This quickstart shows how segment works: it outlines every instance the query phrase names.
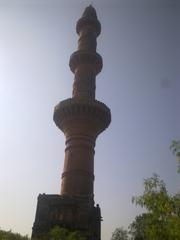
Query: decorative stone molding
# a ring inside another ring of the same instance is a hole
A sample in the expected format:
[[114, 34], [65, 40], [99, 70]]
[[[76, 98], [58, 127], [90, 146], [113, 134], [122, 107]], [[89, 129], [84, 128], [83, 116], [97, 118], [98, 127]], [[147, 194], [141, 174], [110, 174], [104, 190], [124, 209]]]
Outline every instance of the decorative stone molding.
[[72, 72], [75, 73], [76, 69], [81, 65], [91, 65], [91, 66], [94, 70], [96, 75], [102, 70], [103, 64], [102, 58], [98, 53], [94, 52], [88, 52], [79, 50], [75, 52], [71, 55], [69, 65]]
[[86, 100], [82, 101], [74, 98], [69, 98], [59, 103], [55, 108], [54, 113], [54, 118], [53, 116], [54, 121], [59, 128], [63, 131], [64, 131], [64, 127], [66, 124], [66, 120], [75, 118], [73, 119], [87, 118], [91, 121], [95, 121], [99, 122], [99, 133], [106, 129], [109, 125], [111, 121], [111, 115], [110, 110], [105, 104], [101, 102], [96, 100], [92, 101], [88, 101]]

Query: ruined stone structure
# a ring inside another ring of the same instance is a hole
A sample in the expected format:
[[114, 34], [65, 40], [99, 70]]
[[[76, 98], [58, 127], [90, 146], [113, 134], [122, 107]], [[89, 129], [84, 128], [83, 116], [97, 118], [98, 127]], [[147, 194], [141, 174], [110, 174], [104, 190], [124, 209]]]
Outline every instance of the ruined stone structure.
[[85, 9], [82, 16], [77, 23], [76, 30], [79, 36], [78, 45], [78, 50], [71, 55], [69, 65], [71, 70], [74, 74], [74, 79], [72, 97], [61, 102], [55, 107], [54, 114], [54, 121], [57, 126], [64, 134], [66, 139], [66, 143], [64, 165], [64, 169], [62, 174], [61, 191], [60, 195], [52, 195], [40, 194], [38, 198], [38, 202], [35, 220], [33, 227], [32, 238], [40, 236], [40, 234], [45, 233], [55, 225], [67, 228], [73, 231], [78, 230], [89, 240], [100, 240], [101, 222], [101, 214], [99, 206], [94, 204], [94, 193], [93, 189], [94, 181], [94, 149], [97, 136], [109, 126], [111, 119], [110, 109], [103, 103], [95, 99], [96, 79], [96, 75], [102, 70], [102, 58], [96, 51], [96, 39], [101, 31], [101, 25], [97, 18], [95, 9], [91, 5]]

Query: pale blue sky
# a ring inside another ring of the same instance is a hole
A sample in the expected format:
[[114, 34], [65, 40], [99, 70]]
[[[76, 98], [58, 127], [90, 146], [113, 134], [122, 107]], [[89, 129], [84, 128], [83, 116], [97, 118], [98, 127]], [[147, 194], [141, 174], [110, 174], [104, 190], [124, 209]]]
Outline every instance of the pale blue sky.
[[[109, 240], [112, 232], [117, 226], [127, 227], [140, 210], [131, 203], [131, 196], [142, 193], [143, 189], [142, 183], [144, 178], [150, 177], [155, 171], [163, 178], [167, 185], [169, 192], [173, 193], [179, 190], [180, 178], [176, 172], [176, 162], [169, 149], [171, 139], [180, 139], [180, 97], [179, 93], [180, 85], [180, 2], [175, 0], [101, 0], [93, 2], [102, 26], [102, 32], [98, 40], [98, 52], [102, 55], [104, 62], [103, 70], [97, 77], [97, 98], [105, 103], [112, 109], [112, 122], [110, 127], [97, 139], [95, 159], [95, 201], [100, 204], [104, 221], [102, 223], [102, 240]], [[0, 0], [0, 134], [0, 228], [19, 232], [23, 234], [30, 234], [35, 215], [38, 193], [60, 193], [60, 176], [63, 168], [64, 150], [64, 137], [54, 124], [52, 119], [54, 106], [60, 101], [71, 96], [73, 79], [73, 75], [70, 71], [68, 65], [70, 54], [77, 49], [77, 36], [75, 30], [75, 24], [80, 17], [84, 9], [92, 1], [44, 0]]]

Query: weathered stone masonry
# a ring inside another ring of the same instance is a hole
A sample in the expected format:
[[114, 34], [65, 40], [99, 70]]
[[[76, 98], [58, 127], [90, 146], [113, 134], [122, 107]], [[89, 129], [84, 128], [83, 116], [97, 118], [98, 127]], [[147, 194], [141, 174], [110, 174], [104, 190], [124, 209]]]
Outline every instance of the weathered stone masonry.
[[101, 25], [97, 18], [95, 9], [91, 5], [85, 9], [82, 16], [78, 21], [76, 27], [77, 34], [79, 35], [78, 46], [78, 50], [71, 55], [69, 65], [71, 70], [74, 74], [74, 79], [72, 97], [61, 102], [55, 107], [54, 114], [54, 121], [57, 126], [64, 134], [66, 139], [66, 143], [64, 165], [64, 169], [62, 174], [61, 189], [60, 195], [39, 194], [35, 221], [33, 227], [32, 238], [37, 237], [44, 233], [48, 232], [52, 227], [56, 225], [67, 228], [71, 230], [78, 230], [89, 240], [100, 240], [101, 230], [101, 214], [99, 206], [94, 204], [94, 192], [93, 188], [94, 184], [94, 150], [96, 139], [100, 133], [106, 129], [109, 125], [111, 120], [111, 116], [110, 109], [103, 103], [95, 99], [96, 81], [96, 76], [101, 70], [103, 65], [101, 56], [96, 51], [96, 39], [99, 35], [101, 31]]

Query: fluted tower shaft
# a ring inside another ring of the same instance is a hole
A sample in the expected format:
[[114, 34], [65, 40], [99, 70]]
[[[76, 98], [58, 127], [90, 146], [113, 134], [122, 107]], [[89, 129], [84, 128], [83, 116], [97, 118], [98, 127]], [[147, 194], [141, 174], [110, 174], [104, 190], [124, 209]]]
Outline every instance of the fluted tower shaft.
[[78, 44], [78, 50], [71, 55], [69, 65], [71, 70], [74, 74], [74, 79], [72, 97], [61, 102], [55, 107], [54, 116], [54, 120], [56, 124], [64, 133], [66, 138], [66, 142], [64, 166], [62, 177], [61, 191], [61, 195], [89, 197], [88, 198], [93, 200], [94, 170], [94, 152], [95, 142], [98, 134], [108, 127], [111, 117], [109, 108], [104, 104], [95, 99], [96, 79], [96, 75], [102, 70], [102, 58], [96, 51], [96, 39], [100, 33], [101, 29], [100, 21], [98, 21], [95, 9], [91, 6], [88, 6], [85, 10], [82, 16], [78, 21], [76, 27], [77, 34], [79, 35]]
[[[82, 97], [91, 99], [95, 99], [95, 80], [97, 73], [101, 70], [102, 66], [102, 60], [100, 56], [96, 52], [96, 45], [97, 47], [96, 39], [100, 33], [101, 29], [101, 26], [97, 18], [95, 10], [90, 6], [85, 11], [81, 19], [77, 22], [76, 29], [78, 36], [79, 34], [78, 47], [78, 51], [73, 54], [70, 60], [70, 69], [74, 72], [75, 76], [73, 87], [73, 97]], [[94, 63], [99, 62], [98, 66]]]

